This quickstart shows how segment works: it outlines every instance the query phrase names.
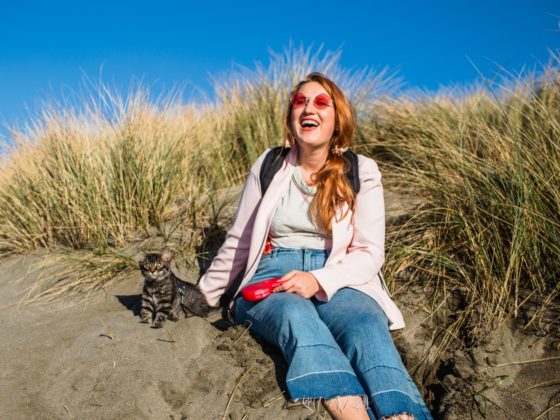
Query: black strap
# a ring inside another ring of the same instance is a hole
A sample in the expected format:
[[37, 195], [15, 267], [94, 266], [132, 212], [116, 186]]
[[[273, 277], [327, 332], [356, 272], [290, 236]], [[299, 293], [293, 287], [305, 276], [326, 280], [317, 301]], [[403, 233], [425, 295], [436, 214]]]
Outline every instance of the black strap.
[[279, 171], [287, 155], [291, 149], [285, 147], [279, 146], [271, 149], [267, 154], [265, 158], [261, 167], [260, 174], [261, 196], [265, 196], [264, 195], [276, 173]]
[[[282, 146], [278, 146], [270, 150], [265, 157], [260, 170], [260, 174], [261, 196], [265, 196], [264, 195], [276, 173], [279, 171], [287, 155], [291, 149]], [[346, 151], [343, 155], [347, 163], [346, 168], [346, 176], [355, 194], [358, 194], [360, 190], [358, 163], [358, 156], [351, 151]]]
[[345, 152], [344, 151], [343, 156], [347, 163], [346, 173], [345, 173], [348, 180], [353, 190], [355, 195], [359, 194], [360, 188], [359, 171], [358, 162], [358, 155], [349, 150]]

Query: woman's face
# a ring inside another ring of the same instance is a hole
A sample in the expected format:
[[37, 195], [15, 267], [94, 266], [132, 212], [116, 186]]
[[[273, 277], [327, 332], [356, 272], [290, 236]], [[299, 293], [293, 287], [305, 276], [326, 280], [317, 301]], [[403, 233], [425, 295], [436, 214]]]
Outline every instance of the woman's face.
[[[316, 82], [309, 82], [304, 84], [296, 94], [303, 94], [307, 99], [303, 105], [292, 107], [291, 118], [291, 123], [292, 131], [296, 139], [299, 146], [309, 150], [328, 148], [329, 143], [333, 135], [335, 127], [335, 109], [332, 100], [322, 85]], [[325, 103], [324, 98], [329, 105], [320, 110], [315, 103], [315, 98], [322, 94], [327, 96], [327, 98], [322, 95], [320, 103]]]

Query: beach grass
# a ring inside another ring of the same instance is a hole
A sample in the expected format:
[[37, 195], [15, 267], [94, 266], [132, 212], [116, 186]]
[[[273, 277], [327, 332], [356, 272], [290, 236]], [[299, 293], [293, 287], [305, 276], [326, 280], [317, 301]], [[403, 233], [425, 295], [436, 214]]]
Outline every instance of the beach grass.
[[[510, 317], [522, 317], [525, 322], [535, 324], [558, 304], [560, 268], [560, 103], [559, 78], [554, 62], [539, 75], [512, 76], [503, 86], [477, 87], [459, 94], [407, 94], [399, 91], [400, 79], [384, 70], [346, 70], [340, 64], [340, 54], [293, 47], [274, 56], [269, 66], [256, 65], [254, 69], [239, 69], [215, 80], [215, 101], [182, 101], [180, 93], [153, 99], [148, 90], [140, 88], [121, 96], [102, 84], [76, 108], [50, 103], [24, 128], [12, 130], [14, 142], [5, 149], [0, 169], [0, 252], [5, 255], [43, 249], [93, 253], [87, 260], [108, 264], [104, 257], [140, 239], [156, 235], [170, 239], [174, 232], [182, 231], [182, 252], [195, 252], [203, 238], [204, 227], [220, 219], [216, 198], [221, 189], [242, 184], [251, 164], [265, 148], [282, 144], [283, 117], [290, 87], [311, 71], [321, 70], [337, 81], [350, 97], [359, 119], [355, 150], [377, 159], [387, 180], [386, 186], [422, 201], [413, 213], [388, 227], [385, 273], [393, 290], [410, 281], [429, 289], [432, 297], [430, 304], [445, 321], [444, 345], [457, 338], [471, 340]], [[68, 285], [68, 291], [91, 290], [114, 275], [114, 271], [97, 272], [89, 263], [82, 263], [93, 274], [86, 280], [88, 270], [81, 270]], [[134, 265], [115, 257], [111, 266], [130, 271]], [[439, 305], [450, 296], [452, 305]], [[64, 288], [57, 288], [56, 296], [64, 295]]]
[[454, 318], [474, 336], [480, 336], [508, 318], [521, 316], [526, 324], [538, 325], [551, 308], [558, 307], [560, 266], [560, 140], [560, 75], [551, 66], [539, 78], [529, 75], [511, 80], [503, 86], [476, 90], [468, 95], [457, 98], [447, 95], [416, 99], [402, 97], [379, 105], [369, 126], [373, 153], [380, 155], [394, 182], [393, 187], [407, 194], [423, 197], [424, 202], [415, 215], [390, 233], [391, 243], [387, 266], [394, 276], [402, 273], [411, 278], [426, 278], [438, 297], [454, 288], [460, 302], [447, 317]]

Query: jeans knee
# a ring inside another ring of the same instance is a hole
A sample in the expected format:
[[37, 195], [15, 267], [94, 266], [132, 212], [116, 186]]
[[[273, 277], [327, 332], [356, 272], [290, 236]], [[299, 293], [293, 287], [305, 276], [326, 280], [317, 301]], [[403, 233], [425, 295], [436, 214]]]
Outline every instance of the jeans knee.
[[387, 326], [373, 324], [366, 321], [359, 321], [349, 327], [342, 335], [336, 339], [350, 361], [362, 364], [365, 369], [377, 365], [385, 365], [397, 367], [402, 366], [402, 360], [395, 346]]
[[272, 312], [275, 317], [285, 322], [290, 322], [299, 321], [310, 317], [310, 314], [315, 313], [313, 305], [306, 299], [298, 295], [291, 293], [276, 293], [271, 295], [267, 299], [267, 304], [268, 308], [267, 312]]
[[362, 316], [357, 316], [356, 319], [349, 323], [345, 331], [346, 335], [358, 340], [365, 340], [366, 342], [389, 343], [393, 343], [386, 319], [368, 315]]
[[266, 312], [252, 313], [251, 315], [255, 317], [259, 317], [259, 320], [274, 325], [278, 333], [279, 339], [288, 350], [293, 351], [298, 347], [303, 346], [326, 345], [338, 347], [331, 333], [319, 316], [314, 306], [309, 300], [297, 295], [290, 293], [278, 293], [270, 296]]

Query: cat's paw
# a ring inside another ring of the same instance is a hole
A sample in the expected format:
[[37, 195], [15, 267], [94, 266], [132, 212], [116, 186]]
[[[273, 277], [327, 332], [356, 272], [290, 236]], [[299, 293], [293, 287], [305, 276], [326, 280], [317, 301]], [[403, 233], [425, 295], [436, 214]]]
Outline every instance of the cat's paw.
[[179, 318], [176, 313], [172, 312], [168, 314], [167, 319], [169, 319], [171, 321], [175, 322], [179, 320]]
[[152, 328], [162, 328], [163, 325], [165, 321], [165, 314], [161, 312], [157, 312], [156, 316], [153, 323]]
[[150, 313], [145, 312], [140, 315], [140, 322], [143, 323], [148, 323], [150, 322], [152, 317]]

